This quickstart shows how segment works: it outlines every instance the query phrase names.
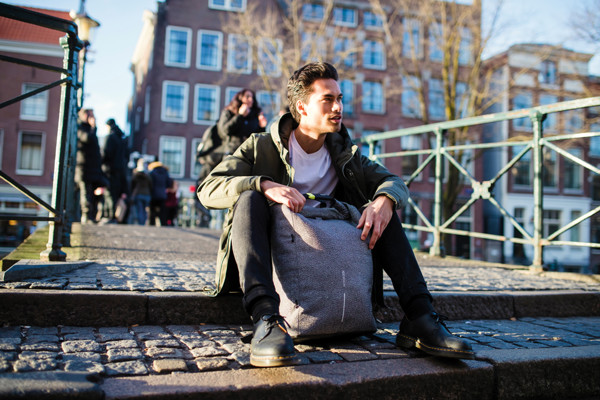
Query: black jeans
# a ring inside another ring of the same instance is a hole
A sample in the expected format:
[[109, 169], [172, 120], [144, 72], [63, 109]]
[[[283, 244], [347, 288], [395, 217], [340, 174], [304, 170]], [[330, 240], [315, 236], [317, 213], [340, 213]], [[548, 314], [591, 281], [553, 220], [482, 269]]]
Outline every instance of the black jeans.
[[[267, 200], [262, 193], [250, 190], [242, 193], [237, 202], [234, 209], [232, 230], [231, 235], [233, 255], [238, 266], [240, 283], [244, 296], [244, 306], [249, 313], [252, 302], [260, 297], [267, 296], [279, 302], [279, 298], [273, 286], [270, 237], [271, 216]], [[402, 227], [399, 217], [395, 213], [372, 251], [375, 262], [382, 267], [391, 279], [395, 290], [398, 294], [400, 305], [404, 308], [415, 296], [424, 295], [431, 297], [412, 249]]]

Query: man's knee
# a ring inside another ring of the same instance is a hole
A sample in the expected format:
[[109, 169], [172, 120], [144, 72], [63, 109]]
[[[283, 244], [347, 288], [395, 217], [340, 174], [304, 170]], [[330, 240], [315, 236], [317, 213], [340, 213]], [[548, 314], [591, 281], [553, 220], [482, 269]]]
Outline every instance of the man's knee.
[[238, 199], [234, 208], [234, 211], [237, 211], [241, 209], [248, 211], [258, 208], [268, 207], [268, 203], [266, 197], [261, 193], [257, 191], [253, 190], [248, 190], [241, 193]]

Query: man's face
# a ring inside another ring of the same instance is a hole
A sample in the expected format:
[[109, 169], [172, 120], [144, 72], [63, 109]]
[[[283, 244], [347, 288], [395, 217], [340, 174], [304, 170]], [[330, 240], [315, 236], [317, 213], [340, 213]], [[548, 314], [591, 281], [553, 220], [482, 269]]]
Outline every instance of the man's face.
[[306, 103], [302, 103], [301, 122], [302, 127], [318, 134], [333, 132], [337, 132], [341, 129], [343, 105], [342, 104], [342, 94], [337, 81], [330, 79], [318, 79], [312, 84], [313, 90]]

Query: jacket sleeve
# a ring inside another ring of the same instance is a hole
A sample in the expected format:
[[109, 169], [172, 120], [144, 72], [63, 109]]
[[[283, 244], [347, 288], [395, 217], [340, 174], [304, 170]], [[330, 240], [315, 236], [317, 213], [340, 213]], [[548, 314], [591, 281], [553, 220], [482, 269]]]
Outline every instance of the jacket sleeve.
[[219, 120], [218, 124], [219, 132], [223, 140], [224, 138], [231, 136], [241, 136], [240, 132], [242, 132], [244, 119], [240, 114], [235, 114], [226, 108], [222, 113]]
[[250, 139], [245, 141], [233, 154], [226, 157], [221, 163], [216, 166], [198, 188], [197, 194], [200, 201], [207, 209], [221, 209], [233, 207], [241, 193], [247, 190], [254, 190], [261, 191], [260, 184], [262, 179], [270, 179], [269, 177], [263, 176], [253, 175], [253, 168], [255, 157], [255, 148], [256, 136], [253, 135]]
[[383, 166], [369, 159], [368, 157], [361, 155], [361, 162], [367, 188], [371, 201], [380, 195], [384, 195], [394, 201], [396, 210], [402, 208], [407, 204], [409, 196], [409, 191], [406, 185], [402, 179], [396, 175], [390, 172]]

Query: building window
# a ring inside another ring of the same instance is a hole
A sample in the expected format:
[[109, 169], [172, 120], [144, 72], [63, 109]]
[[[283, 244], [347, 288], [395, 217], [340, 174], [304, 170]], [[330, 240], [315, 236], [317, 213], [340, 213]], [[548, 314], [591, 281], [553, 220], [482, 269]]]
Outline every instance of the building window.
[[[523, 243], [513, 243], [513, 263], [525, 263], [527, 259]], [[520, 207], [514, 209], [514, 217], [517, 223], [522, 227], [524, 227], [525, 219], [525, 209]], [[522, 238], [523, 236], [521, 232], [517, 228], [513, 226], [513, 238]]]
[[437, 120], [441, 120], [445, 119], [445, 102], [443, 89], [442, 80], [436, 79], [431, 79], [429, 82], [429, 115], [431, 119]]
[[163, 87], [162, 102], [161, 117], [162, 121], [183, 123], [187, 122], [187, 108], [189, 87], [187, 83], [171, 81], [163, 81]]
[[246, 0], [209, 0], [209, 8], [214, 9], [228, 11], [232, 11], [241, 12], [245, 11], [246, 7]]
[[[568, 133], [572, 132], [573, 133], [578, 132], [582, 130], [584, 126], [584, 118], [582, 112], [579, 108], [578, 110], [570, 110], [563, 113], [564, 123], [564, 128]], [[574, 98], [566, 97], [562, 100], [567, 101], [574, 100]]]
[[207, 70], [220, 71], [222, 67], [222, 55], [223, 33], [216, 31], [198, 30], [198, 38], [197, 61], [196, 66], [198, 69]]
[[324, 17], [324, 8], [322, 4], [304, 4], [302, 8], [302, 16], [304, 20], [320, 22]]
[[[583, 188], [583, 167], [580, 165], [566, 158], [564, 160], [564, 188], [570, 191], [575, 191], [580, 192]], [[582, 150], [578, 148], [572, 148], [567, 150], [571, 154], [576, 157], [580, 159], [582, 158]]]
[[463, 118], [468, 116], [468, 109], [469, 93], [467, 84], [464, 82], [457, 82], [455, 90], [456, 90], [455, 106], [456, 114], [456, 118]]
[[[48, 91], [46, 90], [26, 99], [22, 100], [21, 103], [20, 117], [22, 120], [39, 121], [47, 121], [48, 97]], [[24, 83], [22, 87], [22, 94], [25, 94], [45, 86], [42, 84], [28, 83]]]
[[421, 54], [420, 27], [419, 21], [414, 19], [406, 18], [404, 21], [403, 30], [403, 34], [402, 53], [404, 57], [411, 58], [420, 58]]
[[191, 29], [187, 28], [168, 26], [166, 32], [165, 65], [169, 66], [186, 68], [190, 66], [191, 48]]
[[354, 113], [354, 85], [352, 80], [340, 80], [340, 88], [343, 95], [342, 99], [343, 109], [343, 114], [346, 116], [352, 116]]
[[[555, 131], [557, 128], [557, 113], [551, 113], [547, 114], [544, 120], [542, 125], [544, 130]], [[541, 94], [540, 97], [540, 105], [545, 106], [543, 105], [548, 105], [553, 104], [557, 102], [557, 97], [553, 95]]]
[[185, 138], [181, 137], [165, 136], [161, 136], [159, 142], [159, 160], [168, 167], [170, 176], [174, 178], [183, 178], [184, 174], [185, 146]]
[[334, 38], [333, 59], [333, 63], [336, 65], [342, 64], [346, 67], [350, 68], [354, 68], [356, 65], [356, 53], [353, 48], [354, 44], [352, 40], [348, 38], [339, 38]]
[[[590, 138], [590, 148], [589, 152], [590, 156], [593, 156], [600, 157], [600, 136], [595, 136]], [[590, 126], [590, 131], [593, 132], [600, 133], [600, 124], [596, 123]]]
[[362, 97], [362, 108], [363, 112], [370, 113], [385, 113], [383, 87], [381, 82], [368, 81], [364, 81], [362, 85], [363, 90]]
[[45, 137], [44, 133], [40, 132], [23, 131], [19, 133], [19, 137], [17, 159], [17, 174], [24, 175], [30, 175], [41, 176], [43, 173], [44, 157]]
[[190, 163], [191, 168], [190, 173], [190, 177], [195, 179], [199, 176], [202, 165], [198, 161], [196, 157], [198, 147], [202, 141], [202, 138], [193, 138], [191, 144], [191, 150], [190, 154], [191, 158]]
[[[531, 108], [532, 106], [532, 97], [531, 93], [520, 93], [515, 96], [513, 100], [513, 109], [516, 110]], [[526, 130], [530, 130], [532, 127], [532, 123], [530, 117], [522, 117], [524, 118], [514, 119], [513, 122], [513, 129]]]
[[[570, 241], [575, 242], [579, 242], [581, 239], [581, 224], [578, 224], [569, 229]], [[571, 213], [571, 221], [575, 221], [577, 219], [581, 217], [581, 211], [579, 210], [572, 210]]]
[[429, 32], [429, 57], [431, 61], [441, 62], [443, 58], [442, 45], [443, 36], [442, 35], [442, 25], [436, 22], [430, 25]]
[[547, 238], [550, 235], [558, 230], [561, 225], [561, 210], [543, 210], [543, 237]]
[[213, 123], [219, 119], [220, 90], [219, 86], [211, 85], [197, 84], [195, 86], [194, 109], [194, 123], [198, 124]]
[[303, 60], [308, 61], [314, 62], [319, 61], [326, 55], [326, 41], [322, 40], [316, 33], [306, 32], [302, 32], [301, 56]]
[[546, 84], [556, 84], [557, 73], [556, 64], [554, 61], [545, 60], [541, 62], [538, 78], [539, 83]]
[[[361, 152], [364, 156], [369, 157], [370, 155], [370, 147], [367, 143], [363, 143], [361, 147]], [[374, 155], [376, 155], [381, 154], [383, 150], [382, 147], [382, 142], [378, 142], [374, 143]], [[380, 133], [379, 131], [373, 130], [365, 130], [362, 134], [363, 138], [373, 134]]]
[[403, 86], [401, 99], [402, 103], [402, 114], [406, 116], [417, 118], [422, 118], [418, 91], [420, 88], [420, 83], [418, 78], [413, 76], [407, 76], [402, 78], [402, 82]]
[[382, 16], [371, 11], [365, 11], [363, 15], [365, 29], [383, 30], [383, 18]]
[[145, 91], [144, 106], [144, 123], [146, 124], [149, 122], [150, 118], [150, 114], [151, 96], [150, 98], [151, 92], [151, 87], [147, 86]]
[[[402, 175], [403, 179], [408, 179], [414, 172], [419, 166], [420, 162], [419, 155], [406, 155], [401, 157], [402, 167]], [[422, 146], [421, 145], [421, 135], [411, 135], [409, 136], [403, 136], [400, 138], [402, 150], [403, 151], [420, 150]]]
[[363, 44], [364, 48], [363, 55], [363, 67], [365, 68], [382, 70], [385, 69], [385, 56], [383, 43], [378, 41], [372, 40], [365, 40]]
[[228, 51], [228, 71], [246, 74], [250, 74], [252, 70], [251, 45], [247, 37], [241, 35], [229, 34]]
[[557, 188], [558, 169], [557, 156], [555, 151], [544, 148], [542, 156], [543, 160], [543, 186], [546, 188]]
[[[520, 160], [515, 163], [511, 169], [511, 173], [513, 177], [513, 184], [516, 186], [522, 186], [531, 187], [531, 151], [529, 151], [523, 155]], [[525, 147], [523, 146], [514, 146], [512, 151], [513, 153], [513, 157], [520, 153]]]
[[280, 39], [263, 38], [259, 40], [258, 54], [259, 64], [257, 67], [257, 73], [260, 75], [266, 75], [274, 77], [278, 77], [281, 76], [281, 65], [282, 43]]
[[231, 102], [237, 93], [241, 91], [244, 88], [238, 87], [227, 87], [225, 91], [224, 107], [227, 107]]
[[460, 35], [461, 35], [459, 47], [459, 56], [458, 60], [460, 65], [470, 65], [472, 62], [472, 48], [473, 44], [472, 35], [471, 31], [467, 28], [460, 28]]
[[258, 103], [260, 106], [264, 115], [268, 122], [270, 122], [278, 116], [280, 108], [280, 94], [275, 91], [258, 91], [256, 94]]
[[334, 25], [350, 27], [357, 27], [357, 11], [354, 9], [342, 7], [335, 7], [333, 11], [333, 21]]

